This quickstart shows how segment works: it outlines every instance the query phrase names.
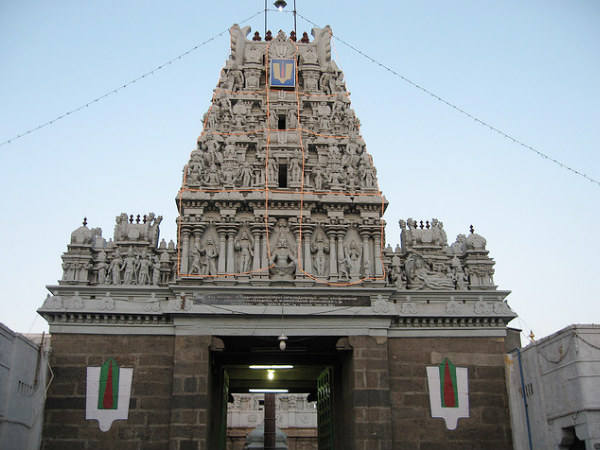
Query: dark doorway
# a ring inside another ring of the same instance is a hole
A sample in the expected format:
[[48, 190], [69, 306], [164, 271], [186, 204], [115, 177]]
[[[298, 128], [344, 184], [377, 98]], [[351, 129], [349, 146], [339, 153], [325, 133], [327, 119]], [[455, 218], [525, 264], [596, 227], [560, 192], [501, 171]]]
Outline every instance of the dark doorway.
[[[317, 401], [318, 391], [320, 396], [317, 405], [318, 429], [320, 435], [326, 432], [326, 439], [318, 439], [329, 444], [324, 447], [320, 444], [319, 449], [333, 450], [335, 446], [334, 424], [338, 424], [340, 419], [334, 421], [335, 409], [341, 402], [335, 400], [336, 394], [341, 398], [340, 365], [344, 356], [335, 347], [340, 337], [289, 337], [285, 351], [280, 350], [277, 337], [226, 337], [220, 337], [225, 345], [223, 351], [210, 353], [213, 369], [221, 375], [213, 378], [212, 392], [224, 392], [223, 383], [227, 383], [227, 393], [229, 402], [233, 401], [233, 394], [248, 394], [251, 389], [285, 389], [290, 394], [308, 394], [308, 401]], [[211, 413], [211, 417], [220, 417], [221, 423], [213, 428], [220, 435], [212, 437], [211, 441], [217, 444], [213, 448], [224, 449], [224, 434], [227, 408], [226, 397], [221, 396], [221, 405], [213, 404], [212, 408], [221, 408]], [[250, 366], [293, 366], [293, 368], [282, 370], [276, 369], [276, 375], [270, 380], [267, 369], [251, 369]], [[336, 371], [337, 375], [335, 386], [333, 382]]]

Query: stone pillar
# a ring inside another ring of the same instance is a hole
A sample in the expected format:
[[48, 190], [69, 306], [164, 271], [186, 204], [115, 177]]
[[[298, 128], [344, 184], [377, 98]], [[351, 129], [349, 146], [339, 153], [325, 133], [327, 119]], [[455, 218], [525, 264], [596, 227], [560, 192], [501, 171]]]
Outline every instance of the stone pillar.
[[[262, 236], [262, 243], [261, 262], [261, 267], [266, 268], [270, 265], [268, 259], [268, 240], [266, 232], [264, 232]], [[265, 275], [268, 275], [268, 271], [265, 271]]]
[[301, 247], [300, 236], [300, 229], [301, 225], [297, 223], [289, 224], [295, 238], [295, 245], [291, 248], [292, 252], [296, 255], [296, 265], [295, 278], [303, 277], [304, 275], [301, 270], [305, 267], [301, 259], [304, 253]]
[[326, 231], [329, 238], [330, 257], [329, 278], [330, 280], [338, 277], [338, 269], [336, 251], [336, 229], [329, 227]]
[[224, 230], [218, 230], [219, 238], [219, 244], [218, 267], [218, 274], [226, 274], [226, 235]]
[[172, 395], [170, 400], [171, 412], [170, 435], [170, 450], [188, 449], [193, 450], [208, 450], [209, 415], [211, 400], [209, 377], [210, 365], [209, 363], [211, 336], [176, 336], [173, 364], [173, 374]]
[[381, 238], [381, 231], [376, 229], [373, 233], [374, 239], [373, 252], [374, 250], [374, 273], [377, 278], [381, 278], [383, 275], [382, 249]]
[[364, 279], [370, 277], [372, 273], [372, 259], [371, 255], [369, 237], [370, 239], [371, 231], [366, 228], [361, 228], [360, 233], [362, 240], [362, 244], [363, 249], [362, 254], [362, 267], [361, 267]]
[[[345, 232], [343, 231], [338, 231], [337, 236], [337, 260], [339, 265], [344, 260], [346, 256], [345, 253], [344, 244]], [[347, 268], [347, 274], [349, 277], [349, 268]], [[332, 255], [329, 256], [332, 257]]]
[[312, 275], [313, 273], [312, 263], [311, 240], [313, 225], [303, 224], [302, 227], [302, 238], [304, 246], [303, 255], [304, 264], [303, 265], [303, 270], [307, 273]]
[[188, 264], [189, 266], [189, 245], [190, 231], [186, 229], [182, 229], [181, 233], [182, 235], [182, 239], [180, 261], [180, 265], [179, 269], [180, 275], [187, 274], [189, 273]]
[[256, 275], [259, 270], [260, 270], [261, 266], [261, 251], [260, 246], [261, 230], [265, 227], [253, 226], [251, 230], [253, 235], [254, 242], [253, 251], [253, 256], [252, 269], [255, 273], [251, 275]]
[[236, 273], [235, 264], [234, 238], [235, 238], [233, 229], [228, 230], [227, 249], [227, 253], [226, 270], [227, 274], [232, 274]]

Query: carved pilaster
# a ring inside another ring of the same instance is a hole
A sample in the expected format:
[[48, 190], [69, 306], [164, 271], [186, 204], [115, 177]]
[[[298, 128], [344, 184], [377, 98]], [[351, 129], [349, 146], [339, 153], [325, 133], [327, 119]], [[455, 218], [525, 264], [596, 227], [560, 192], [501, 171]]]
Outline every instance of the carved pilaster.
[[303, 269], [306, 273], [311, 274], [313, 273], [312, 264], [311, 239], [312, 233], [313, 233], [314, 225], [306, 224], [302, 224], [302, 238], [304, 246], [303, 255]]
[[381, 231], [378, 229], [374, 230], [373, 234], [374, 246], [373, 244], [374, 258], [374, 273], [377, 278], [383, 277], [382, 247], [381, 244]]
[[233, 229], [229, 229], [227, 235], [228, 235], [227, 242], [227, 253], [226, 270], [227, 274], [232, 274], [236, 272], [235, 267], [234, 242], [234, 238], [235, 238]]
[[[338, 275], [338, 258], [339, 252], [336, 252], [336, 241], [337, 227], [328, 227], [327, 232], [329, 239], [330, 256], [329, 279], [337, 279]], [[342, 256], [343, 254], [343, 248], [342, 250]]]
[[218, 274], [226, 274], [226, 232], [218, 228], [219, 242], [218, 268]]
[[181, 256], [180, 265], [179, 269], [180, 275], [184, 275], [189, 273], [189, 267], [188, 269], [189, 260], [189, 252], [190, 230], [188, 229], [182, 229], [181, 232], [182, 237]]
[[359, 231], [362, 241], [362, 248], [363, 246], [362, 255], [362, 267], [363, 277], [366, 278], [370, 277], [372, 274], [372, 258], [370, 241], [371, 231], [370, 227], [361, 227]]
[[261, 267], [261, 251], [260, 244], [261, 234], [264, 229], [264, 224], [256, 224], [251, 226], [251, 230], [253, 237], [253, 253], [254, 251], [252, 266], [253, 273], [252, 276], [256, 276]]

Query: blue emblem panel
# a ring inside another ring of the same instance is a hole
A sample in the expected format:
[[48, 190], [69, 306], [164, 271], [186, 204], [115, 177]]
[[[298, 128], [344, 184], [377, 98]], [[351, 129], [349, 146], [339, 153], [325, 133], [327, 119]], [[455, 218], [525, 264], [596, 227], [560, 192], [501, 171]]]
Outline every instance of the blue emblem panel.
[[296, 83], [296, 74], [295, 59], [270, 59], [270, 87], [295, 87]]

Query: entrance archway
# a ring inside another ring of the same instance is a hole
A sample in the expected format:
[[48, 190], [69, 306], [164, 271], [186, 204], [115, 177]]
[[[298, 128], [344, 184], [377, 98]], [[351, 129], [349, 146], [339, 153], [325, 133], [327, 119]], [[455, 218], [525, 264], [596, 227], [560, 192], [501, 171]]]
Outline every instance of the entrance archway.
[[[317, 401], [319, 449], [328, 450], [336, 447], [337, 435], [343, 428], [343, 375], [346, 355], [336, 347], [341, 336], [297, 336], [288, 338], [286, 349], [281, 351], [276, 337], [252, 336], [221, 336], [224, 345], [222, 351], [211, 351], [211, 361], [212, 373], [211, 390], [213, 397], [210, 416], [215, 421], [211, 427], [213, 448], [225, 450], [225, 441], [227, 413], [227, 404], [225, 400], [233, 401], [232, 394], [247, 394], [255, 390], [263, 390], [268, 389], [283, 390], [291, 394], [309, 394], [308, 401]], [[274, 372], [270, 380], [269, 373], [270, 369]], [[278, 369], [283, 366], [287, 369]]]

